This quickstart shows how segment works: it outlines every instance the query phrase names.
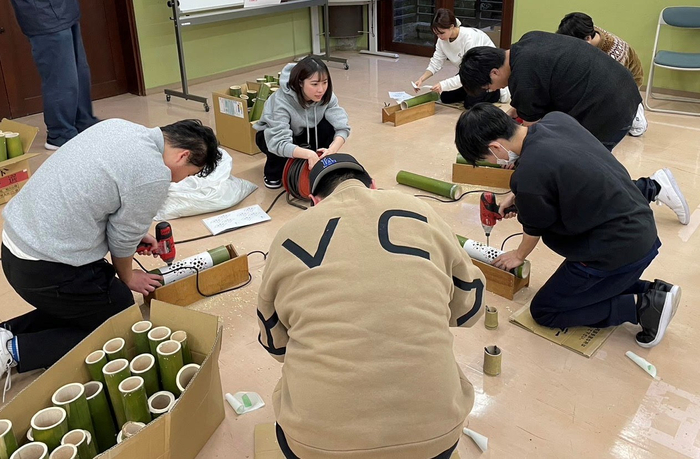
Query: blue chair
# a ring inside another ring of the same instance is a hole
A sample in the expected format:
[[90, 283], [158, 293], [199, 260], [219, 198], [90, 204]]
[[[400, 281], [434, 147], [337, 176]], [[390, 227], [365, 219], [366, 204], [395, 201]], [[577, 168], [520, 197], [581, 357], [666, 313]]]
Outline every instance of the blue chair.
[[[660, 14], [653, 51], [645, 100], [645, 104], [650, 111], [700, 116], [700, 112], [694, 112], [654, 108], [649, 103], [649, 97], [658, 100], [665, 100], [700, 103], [700, 99], [681, 97], [661, 96], [652, 93], [654, 70], [657, 67], [680, 71], [700, 71], [700, 53], [686, 53], [663, 50], [658, 50], [659, 35], [662, 25], [688, 29], [700, 29], [700, 7], [665, 7]], [[700, 44], [700, 35], [697, 42]]]

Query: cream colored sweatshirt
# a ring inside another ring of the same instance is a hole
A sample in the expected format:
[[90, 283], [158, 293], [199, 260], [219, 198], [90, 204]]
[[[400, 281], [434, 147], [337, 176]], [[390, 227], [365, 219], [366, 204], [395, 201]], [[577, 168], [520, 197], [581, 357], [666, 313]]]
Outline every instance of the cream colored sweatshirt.
[[453, 336], [449, 327], [474, 325], [482, 313], [485, 278], [460, 246], [450, 228], [427, 203], [397, 191], [370, 190], [357, 180], [347, 180], [317, 206], [304, 212], [281, 228], [271, 246], [259, 294], [260, 343], [284, 364], [281, 378], [272, 396], [275, 413], [293, 452], [304, 459], [326, 458], [427, 459], [447, 450], [458, 441], [464, 421], [473, 404], [473, 387], [462, 373], [453, 355]]

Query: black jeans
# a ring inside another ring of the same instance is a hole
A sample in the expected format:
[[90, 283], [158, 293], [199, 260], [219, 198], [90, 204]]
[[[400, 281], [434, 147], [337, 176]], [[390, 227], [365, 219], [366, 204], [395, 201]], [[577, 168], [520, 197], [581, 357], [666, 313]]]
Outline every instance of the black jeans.
[[[276, 424], [276, 435], [278, 443], [286, 459], [301, 459], [293, 453], [289, 447], [284, 433], [282, 429], [279, 424]], [[452, 455], [458, 444], [457, 441], [452, 447], [431, 459], [450, 459]]]
[[500, 97], [500, 91], [487, 92], [485, 91], [476, 96], [469, 96], [461, 86], [460, 88], [450, 91], [443, 91], [440, 96], [441, 103], [449, 104], [463, 102], [465, 109], [469, 109], [477, 103], [484, 102], [494, 103], [499, 101]]
[[116, 277], [114, 267], [104, 259], [79, 267], [47, 261], [31, 261], [17, 258], [2, 244], [2, 268], [9, 283], [24, 300], [37, 309], [1, 324], [17, 337], [20, 356], [18, 371], [23, 372], [49, 367], [63, 356], [90, 333], [109, 318], [135, 303], [129, 288]]
[[[298, 146], [304, 146], [314, 151], [321, 148], [329, 148], [335, 137], [335, 129], [324, 117], [315, 128], [310, 128], [307, 141], [307, 133], [305, 127], [300, 135], [293, 136], [292, 142]], [[285, 165], [289, 158], [284, 157], [270, 152], [267, 146], [264, 135], [264, 131], [258, 131], [256, 134], [256, 144], [261, 151], [266, 154], [267, 158], [264, 168], [264, 175], [267, 179], [272, 181], [281, 180]], [[318, 136], [318, 145], [316, 145], [316, 136]]]
[[47, 127], [47, 141], [53, 145], [60, 146], [98, 121], [93, 115], [91, 99], [91, 81], [90, 70], [84, 48], [79, 23], [70, 28], [53, 33], [29, 37], [33, 57], [42, 80], [42, 92], [45, 123]]

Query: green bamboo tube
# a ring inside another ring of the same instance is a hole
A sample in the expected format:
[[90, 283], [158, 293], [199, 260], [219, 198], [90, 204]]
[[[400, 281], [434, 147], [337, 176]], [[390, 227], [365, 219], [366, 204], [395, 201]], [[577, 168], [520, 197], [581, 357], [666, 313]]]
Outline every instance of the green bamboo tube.
[[[50, 454], [49, 459], [83, 459], [83, 455], [79, 453], [79, 449], [74, 445], [70, 444], [66, 444], [58, 447]], [[91, 458], [86, 458], [87, 459], [93, 459]]]
[[7, 157], [10, 159], [23, 155], [24, 153], [21, 140], [18, 133], [12, 132], [5, 132], [4, 135], [6, 142]]
[[149, 397], [160, 390], [156, 359], [151, 353], [144, 353], [134, 358], [130, 364], [130, 371], [133, 376], [140, 376], [144, 381], [144, 385], [146, 392]]
[[225, 246], [220, 246], [215, 248], [208, 251], [208, 252], [211, 257], [213, 261], [214, 266], [218, 265], [231, 259], [231, 256], [228, 250]]
[[160, 416], [170, 411], [174, 405], [176, 400], [174, 395], [167, 391], [159, 391], [151, 396], [148, 400], [149, 410], [153, 419], [155, 419]]
[[265, 81], [268, 82], [273, 82], [275, 81], [275, 77], [272, 75], [265, 75]]
[[30, 442], [34, 442], [33, 433], [33, 431], [31, 427], [30, 427], [27, 432], [26, 436], [28, 441]]
[[106, 353], [102, 350], [97, 350], [88, 355], [85, 360], [89, 372], [92, 379], [104, 383], [104, 376], [102, 372], [103, 367], [107, 364], [108, 360], [107, 361]]
[[50, 407], [39, 411], [31, 418], [31, 425], [33, 432], [33, 436], [36, 442], [40, 442], [46, 444], [50, 452], [59, 446], [62, 438], [68, 431], [68, 423], [66, 411], [60, 407]]
[[8, 159], [7, 150], [6, 140], [2, 131], [0, 131], [0, 162], [5, 161]]
[[181, 330], [173, 333], [170, 338], [171, 340], [178, 341], [181, 345], [183, 360], [183, 364], [186, 365], [193, 363], [192, 354], [188, 342], [187, 333]]
[[9, 459], [48, 459], [49, 455], [49, 450], [46, 444], [39, 442], [31, 442], [26, 444], [15, 451]]
[[123, 399], [125, 413], [127, 421], [149, 423], [151, 419], [146, 392], [144, 385], [144, 380], [139, 376], [133, 376], [126, 379], [120, 384], [119, 389]]
[[269, 97], [271, 93], [271, 87], [267, 84], [262, 84], [258, 92], [251, 114], [250, 120], [255, 121], [259, 120], [262, 114], [265, 102]]
[[252, 107], [252, 103], [247, 95], [242, 95], [238, 97], [243, 100], [246, 104], [247, 109], [248, 108]]
[[89, 432], [86, 432], [88, 438], [87, 439], [88, 444], [87, 451], [87, 455], [91, 458], [93, 458], [99, 454], [98, 447], [96, 442]]
[[183, 393], [189, 384], [196, 375], [200, 369], [200, 365], [192, 363], [182, 367], [177, 374], [176, 381], [179, 392]]
[[12, 454], [18, 449], [17, 441], [13, 429], [12, 421], [3, 419], [4, 420], [0, 420], [0, 459], [9, 459]]
[[69, 430], [82, 429], [94, 434], [94, 430], [91, 415], [85, 394], [85, 390], [83, 384], [77, 383], [71, 383], [60, 388], [53, 394], [52, 401], [53, 405], [65, 409], [68, 417], [68, 424]]
[[147, 353], [151, 350], [148, 341], [148, 332], [153, 328], [153, 324], [149, 321], [143, 320], [145, 321], [140, 321], [134, 324], [131, 329], [134, 340], [136, 351], [136, 355]]
[[124, 380], [130, 376], [129, 363], [126, 359], [117, 359], [107, 364], [103, 369], [107, 389], [112, 405], [117, 422], [117, 427], [120, 427], [127, 421], [125, 416], [123, 400], [119, 391], [119, 385]]
[[65, 445], [71, 445], [77, 448], [78, 454], [80, 459], [93, 459], [97, 453], [94, 447], [94, 443], [86, 430], [79, 429], [69, 431], [62, 439], [60, 444]]
[[458, 199], [461, 194], [463, 189], [461, 185], [434, 179], [405, 171], [402, 170], [397, 173], [396, 179], [398, 183], [429, 192], [448, 198], [455, 200]]
[[172, 393], [176, 396], [180, 396], [180, 392], [177, 386], [177, 374], [183, 366], [183, 361], [180, 342], [169, 340], [160, 344], [157, 349], [158, 357], [158, 361], [163, 389]]
[[106, 342], [103, 347], [103, 351], [106, 353], [108, 361], [111, 361], [119, 359], [127, 359], [127, 354], [126, 352], [125, 339], [117, 337], [119, 338], [114, 338]]
[[406, 100], [401, 102], [400, 106], [402, 110], [426, 103], [436, 101], [439, 99], [440, 95], [436, 92], [431, 91], [429, 92]]
[[153, 328], [148, 334], [149, 344], [149, 351], [153, 356], [157, 356], [157, 346], [164, 341], [168, 340], [172, 332], [168, 327], [162, 326]]
[[241, 86], [237, 85], [232, 85], [234, 86], [230, 86], [229, 90], [229, 94], [232, 96], [236, 97], [240, 97], [242, 92], [240, 91], [242, 90]]
[[120, 431], [117, 437], [117, 443], [120, 443], [125, 440], [136, 434], [146, 426], [143, 422], [136, 422], [130, 421], [125, 423], [123, 427]]
[[104, 389], [103, 383], [98, 381], [92, 381], [84, 384], [86, 398], [89, 406], [95, 432], [94, 442], [98, 452], [103, 452], [115, 445], [117, 432], [111, 410]]
[[[257, 96], [258, 93], [257, 90], [248, 89], [246, 92], [247, 95], [250, 101], [254, 100]], [[252, 103], [251, 101], [250, 103]]]
[[262, 86], [268, 80], [264, 77], [259, 77], [261, 78], [256, 78], [256, 82], [260, 84]]

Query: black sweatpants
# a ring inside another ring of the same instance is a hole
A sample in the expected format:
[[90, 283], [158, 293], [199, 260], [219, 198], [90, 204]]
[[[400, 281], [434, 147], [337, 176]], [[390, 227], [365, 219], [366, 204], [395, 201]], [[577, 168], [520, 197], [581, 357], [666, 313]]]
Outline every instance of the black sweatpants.
[[[324, 118], [317, 124], [316, 128], [310, 128], [307, 141], [307, 132], [305, 128], [300, 135], [294, 135], [292, 141], [295, 145], [310, 149], [315, 151], [321, 148], [329, 148], [335, 137], [335, 128]], [[286, 161], [290, 159], [270, 152], [267, 146], [264, 135], [264, 131], [258, 131], [256, 134], [256, 144], [261, 151], [266, 154], [267, 158], [264, 168], [264, 175], [267, 179], [272, 181], [281, 180]], [[316, 136], [318, 136], [318, 145], [316, 145]]]
[[[278, 443], [286, 459], [299, 459], [289, 447], [284, 433], [282, 429], [279, 424], [276, 424], [276, 435]], [[455, 443], [452, 447], [431, 459], [450, 459], [452, 455], [458, 444], [459, 443]]]
[[443, 91], [440, 96], [441, 103], [449, 104], [462, 102], [466, 110], [478, 103], [483, 102], [495, 103], [499, 101], [500, 97], [500, 91], [487, 92], [485, 91], [476, 96], [471, 96], [461, 87], [451, 91]]
[[49, 367], [63, 356], [107, 319], [135, 303], [132, 292], [122, 281], [115, 277], [115, 268], [104, 259], [79, 267], [47, 261], [31, 261], [18, 258], [2, 245], [2, 268], [9, 283], [22, 298], [36, 309], [26, 314], [9, 320], [0, 325], [17, 336], [20, 357], [18, 371], [23, 372]]
[[639, 278], [658, 253], [661, 243], [658, 239], [651, 250], [641, 260], [612, 272], [605, 272], [589, 268], [578, 262], [564, 261], [533, 298], [530, 308], [533, 319], [541, 325], [554, 328], [562, 328], [578, 326], [603, 327], [615, 326], [627, 322], [638, 323], [635, 296], [649, 291], [651, 283]]

